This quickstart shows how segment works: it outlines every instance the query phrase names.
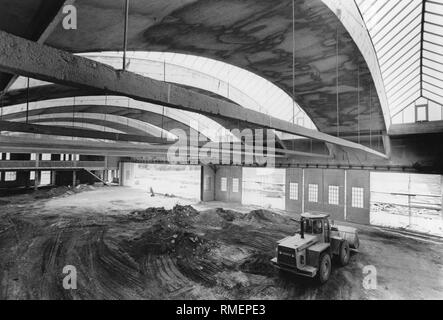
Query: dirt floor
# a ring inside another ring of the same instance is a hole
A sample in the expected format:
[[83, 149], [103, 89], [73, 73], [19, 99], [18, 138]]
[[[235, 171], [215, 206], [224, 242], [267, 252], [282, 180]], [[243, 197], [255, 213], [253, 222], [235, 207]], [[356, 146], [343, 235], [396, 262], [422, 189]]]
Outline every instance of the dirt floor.
[[[352, 256], [350, 264], [343, 268], [334, 265], [330, 281], [321, 287], [313, 280], [279, 274], [269, 262], [274, 255], [276, 241], [295, 232], [299, 226], [287, 216], [243, 206], [223, 205], [226, 209], [217, 209], [220, 203], [200, 203], [190, 207], [191, 201], [157, 196], [152, 198], [145, 191], [120, 187], [82, 187], [76, 190], [60, 189], [0, 198], [0, 299], [398, 299], [443, 299], [443, 242], [437, 239], [424, 239], [381, 230], [376, 228], [362, 227], [360, 231], [361, 248], [359, 253]], [[67, 265], [75, 266], [78, 273], [78, 289], [66, 291], [62, 285], [64, 275], [61, 270]], [[363, 268], [369, 265], [375, 266], [377, 271], [377, 288], [372, 291], [363, 288]]]

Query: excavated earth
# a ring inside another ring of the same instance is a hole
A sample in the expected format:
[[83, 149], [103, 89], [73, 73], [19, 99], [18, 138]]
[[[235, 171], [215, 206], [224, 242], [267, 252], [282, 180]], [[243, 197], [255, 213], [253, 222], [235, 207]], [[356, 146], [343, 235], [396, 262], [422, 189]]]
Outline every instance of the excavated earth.
[[[352, 256], [350, 264], [342, 269], [335, 263], [330, 281], [321, 287], [313, 280], [280, 274], [269, 262], [275, 253], [276, 241], [297, 231], [299, 225], [288, 217], [266, 210], [254, 210], [247, 213], [237, 211], [213, 208], [201, 203], [194, 206], [174, 204], [180, 200], [155, 197], [155, 203], [164, 202], [168, 209], [143, 206], [154, 200], [138, 191], [121, 188], [101, 188], [94, 190], [52, 192], [49, 196], [21, 195], [0, 198], [0, 299], [343, 299], [442, 298], [443, 287], [442, 244], [365, 228], [361, 232], [361, 252]], [[63, 269], [68, 264], [77, 269], [77, 290], [63, 289]], [[377, 268], [377, 289], [365, 290], [363, 269], [372, 264]], [[136, 202], [137, 197], [143, 197], [143, 201]]]

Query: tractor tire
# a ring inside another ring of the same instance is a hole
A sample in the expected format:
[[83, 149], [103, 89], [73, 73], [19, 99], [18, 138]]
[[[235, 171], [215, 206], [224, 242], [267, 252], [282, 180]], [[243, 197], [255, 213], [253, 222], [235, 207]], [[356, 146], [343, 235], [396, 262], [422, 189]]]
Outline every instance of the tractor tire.
[[331, 265], [332, 267], [331, 261], [331, 257], [329, 253], [325, 252], [321, 254], [319, 263], [318, 278], [319, 283], [322, 284], [326, 283], [328, 281], [331, 274]]
[[350, 258], [350, 250], [348, 242], [345, 240], [341, 243], [340, 247], [339, 256], [339, 261], [341, 266], [345, 266], [348, 265]]

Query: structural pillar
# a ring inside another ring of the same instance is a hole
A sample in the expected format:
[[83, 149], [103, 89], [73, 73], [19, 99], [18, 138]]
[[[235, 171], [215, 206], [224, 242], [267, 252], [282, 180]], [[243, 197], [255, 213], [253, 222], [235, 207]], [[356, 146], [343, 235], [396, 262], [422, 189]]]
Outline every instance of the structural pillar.
[[[34, 189], [35, 190], [37, 190], [40, 182], [40, 172], [37, 170], [35, 172]], [[36, 153], [36, 166], [35, 164], [36, 169], [40, 168], [39, 167], [40, 155], [40, 153]]]
[[40, 183], [40, 178], [41, 172], [36, 170], [35, 173], [34, 188], [34, 190], [37, 190]]
[[51, 172], [51, 184], [55, 186], [56, 184], [56, 173], [58, 173], [54, 170], [52, 171]]
[[76, 186], [76, 172], [77, 171], [73, 170], [73, 185], [72, 183], [74, 189]]

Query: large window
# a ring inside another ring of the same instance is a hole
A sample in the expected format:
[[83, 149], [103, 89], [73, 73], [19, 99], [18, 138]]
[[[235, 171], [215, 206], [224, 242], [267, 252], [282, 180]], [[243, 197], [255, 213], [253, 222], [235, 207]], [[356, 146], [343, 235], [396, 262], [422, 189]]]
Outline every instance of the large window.
[[355, 208], [364, 208], [364, 190], [363, 188], [359, 188], [353, 187], [352, 190], [352, 207]]
[[290, 188], [289, 196], [290, 200], [294, 200], [297, 201], [298, 199], [298, 183], [292, 183], [292, 181], [289, 185], [289, 190]]
[[308, 201], [314, 203], [318, 203], [318, 185], [316, 184], [309, 184], [308, 187]]
[[417, 105], [416, 108], [416, 122], [425, 122], [429, 120], [428, 113], [428, 105]]
[[329, 204], [332, 205], [339, 205], [339, 186], [329, 186], [328, 192], [328, 196]]
[[5, 172], [5, 181], [9, 182], [14, 181], [16, 181], [17, 176], [16, 172]]
[[227, 192], [227, 179], [226, 177], [222, 177], [221, 180], [221, 191], [223, 192]]
[[238, 193], [239, 191], [239, 179], [237, 178], [233, 178], [233, 185], [232, 190], [233, 188], [232, 192], [234, 193]]
[[40, 184], [41, 186], [50, 185], [51, 183], [51, 171], [42, 171], [41, 173], [40, 180]]
[[31, 181], [35, 180], [35, 173], [37, 172], [33, 171], [30, 171], [30, 179]]

